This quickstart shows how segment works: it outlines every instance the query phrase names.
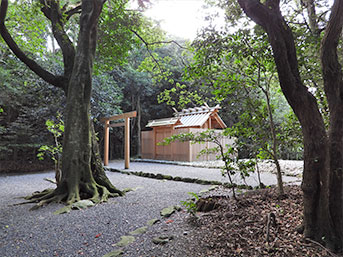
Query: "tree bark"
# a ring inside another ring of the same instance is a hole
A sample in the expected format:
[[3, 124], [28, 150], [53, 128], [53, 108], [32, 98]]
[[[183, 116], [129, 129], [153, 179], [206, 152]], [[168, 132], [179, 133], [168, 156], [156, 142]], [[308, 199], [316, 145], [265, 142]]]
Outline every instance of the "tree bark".
[[[277, 68], [281, 88], [287, 100], [301, 123], [304, 143], [304, 168], [302, 186], [304, 198], [304, 216], [305, 236], [319, 241], [324, 238], [329, 247], [338, 250], [342, 247], [342, 240], [336, 235], [335, 223], [343, 217], [335, 216], [331, 216], [329, 205], [329, 175], [333, 165], [332, 156], [333, 152], [331, 144], [333, 139], [331, 134], [327, 136], [323, 119], [320, 112], [315, 98], [307, 89], [302, 82], [299, 72], [294, 41], [292, 32], [286, 23], [281, 13], [279, 6], [279, 1], [268, 1], [264, 4], [257, 0], [238, 0], [241, 7], [248, 16], [258, 24], [262, 26], [268, 35], [269, 40], [273, 50], [274, 58]], [[336, 203], [340, 206], [342, 201], [341, 194], [334, 197], [340, 198]], [[335, 131], [342, 136], [342, 130], [338, 127]], [[330, 190], [332, 190], [332, 181], [330, 185]], [[331, 114], [334, 120], [336, 116]], [[340, 163], [336, 165], [342, 167]]]
[[91, 122], [91, 129], [92, 145], [91, 164], [91, 168], [93, 176], [96, 182], [97, 183], [102, 186], [106, 187], [109, 192], [113, 194], [117, 194], [121, 196], [124, 194], [124, 193], [116, 188], [110, 181], [106, 175], [104, 171], [104, 168], [102, 163], [102, 159], [100, 154], [99, 145], [97, 140], [93, 122]]
[[[19, 47], [6, 29], [5, 22], [8, 4], [8, 0], [2, 0], [0, 8], [0, 32], [5, 41], [16, 56], [45, 81], [55, 86], [63, 89], [67, 97], [67, 103], [62, 161], [62, 178], [55, 191], [32, 195], [29, 202], [38, 202], [38, 206], [55, 201], [65, 201], [70, 204], [83, 198], [89, 198], [95, 202], [105, 201], [108, 196], [123, 195], [121, 191], [115, 188], [106, 176], [103, 167], [92, 121], [90, 119], [90, 101], [92, 86], [92, 72], [94, 56], [96, 47], [98, 19], [105, 1], [99, 0], [83, 0], [81, 4], [68, 11], [60, 9], [59, 1], [49, 0], [41, 1], [43, 14], [51, 21], [53, 33], [63, 52], [64, 72], [62, 76], [53, 75], [27, 56]], [[81, 12], [79, 38], [76, 52], [64, 28], [64, 23], [73, 15]]]
[[[79, 200], [83, 197], [90, 198], [96, 202], [100, 202], [106, 199], [109, 194], [108, 189], [96, 182], [92, 172], [91, 162], [92, 160], [92, 152], [97, 150], [96, 146], [92, 147], [92, 139], [94, 140], [91, 131], [93, 131], [90, 119], [90, 102], [92, 86], [92, 71], [93, 63], [96, 47], [98, 19], [102, 9], [103, 1], [86, 0], [82, 2], [82, 10], [80, 20], [80, 29], [78, 43], [72, 72], [68, 88], [66, 116], [66, 124], [63, 145], [62, 172], [62, 178], [61, 187], [66, 186], [68, 191], [67, 203], [71, 203]], [[97, 170], [98, 179], [103, 176], [101, 170]], [[85, 193], [85, 196], [80, 196], [80, 192]], [[97, 160], [98, 156], [94, 156], [93, 160]]]
[[321, 43], [321, 59], [324, 83], [324, 89], [328, 100], [330, 115], [329, 142], [329, 150], [330, 160], [329, 165], [330, 169], [329, 192], [329, 203], [330, 213], [333, 220], [334, 234], [336, 245], [337, 243], [342, 250], [343, 246], [343, 218], [342, 193], [343, 151], [343, 91], [342, 68], [339, 62], [337, 54], [337, 50], [341, 34], [342, 34], [343, 18], [343, 1], [335, 1], [331, 11], [330, 18], [326, 28], [324, 36]]
[[262, 89], [264, 88], [260, 87], [265, 96], [266, 100], [268, 113], [270, 130], [272, 137], [272, 155], [273, 161], [276, 167], [277, 173], [276, 172], [277, 177], [277, 181], [278, 195], [281, 199], [285, 194], [284, 192], [283, 183], [281, 169], [280, 164], [278, 158], [278, 149], [277, 151], [278, 144], [276, 134], [275, 125], [272, 110], [270, 103], [269, 88], [269, 83], [267, 89]]

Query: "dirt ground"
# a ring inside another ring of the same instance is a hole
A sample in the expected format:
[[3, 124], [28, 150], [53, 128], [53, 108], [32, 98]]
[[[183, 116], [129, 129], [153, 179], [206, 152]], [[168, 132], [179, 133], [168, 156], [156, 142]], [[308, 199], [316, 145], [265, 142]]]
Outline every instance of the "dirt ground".
[[317, 243], [306, 240], [297, 231], [301, 224], [302, 220], [302, 193], [299, 186], [286, 186], [285, 190], [287, 194], [286, 198], [279, 200], [277, 197], [275, 188], [266, 189], [253, 191], [241, 194], [238, 201], [231, 198], [224, 197], [214, 194], [207, 198], [215, 202], [218, 207], [214, 210], [209, 212], [201, 212], [197, 213], [197, 217], [188, 217], [186, 222], [191, 226], [193, 247], [193, 251], [198, 253], [198, 256], [336, 256]]
[[[318, 243], [305, 239], [302, 234], [298, 232], [302, 221], [302, 192], [299, 186], [285, 186], [286, 198], [278, 199], [275, 188], [250, 191], [239, 195], [238, 201], [229, 196], [227, 189], [219, 188], [203, 198], [215, 204], [216, 208], [211, 211], [197, 212], [195, 216], [188, 213], [183, 206], [182, 211], [176, 213], [150, 228], [141, 238], [124, 250], [123, 256], [127, 257], [138, 256], [161, 256], [216, 257], [232, 256], [249, 257], [271, 256], [290, 257], [316, 256], [320, 257], [329, 256], [340, 256], [331, 252]], [[150, 241], [162, 235], [174, 238], [163, 245], [155, 245]]]

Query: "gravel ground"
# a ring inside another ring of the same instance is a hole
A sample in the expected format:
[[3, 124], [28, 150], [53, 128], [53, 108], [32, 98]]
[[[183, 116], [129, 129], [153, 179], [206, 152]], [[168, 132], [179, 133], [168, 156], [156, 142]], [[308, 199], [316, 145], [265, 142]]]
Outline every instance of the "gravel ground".
[[[151, 226], [145, 234], [136, 236], [136, 241], [124, 248], [123, 256], [192, 256], [192, 249], [187, 249], [187, 243], [192, 241], [191, 226], [184, 221], [188, 214], [184, 210], [175, 214], [171, 218], [161, 219], [160, 212], [163, 208], [174, 205], [180, 205], [180, 201], [189, 199], [188, 192], [199, 192], [210, 187], [209, 186], [179, 182], [151, 179], [118, 173], [107, 172], [109, 178], [119, 189], [133, 188], [137, 190], [128, 193], [125, 197], [111, 199], [107, 202], [85, 210], [75, 211], [61, 215], [56, 215], [52, 213], [64, 206], [60, 204], [52, 204], [34, 211], [29, 211], [33, 204], [14, 206], [12, 205], [24, 201], [18, 198], [28, 195], [35, 191], [39, 191], [51, 186], [52, 184], [43, 180], [45, 178], [53, 178], [55, 174], [51, 172], [38, 174], [0, 176], [0, 257], [29, 256], [101, 256], [117, 249], [114, 245], [119, 242], [121, 237], [138, 228], [146, 226], [147, 221], [155, 218], [162, 220], [155, 225]], [[196, 177], [214, 180], [227, 180], [221, 176], [218, 169], [186, 167], [173, 165], [131, 162], [130, 170], [135, 170], [173, 175], [180, 175], [188, 177]], [[172, 235], [174, 239], [164, 246], [152, 244], [152, 238], [163, 234]], [[285, 181], [298, 183], [300, 179], [293, 176], [284, 176]], [[123, 161], [110, 163], [111, 167], [122, 169], [124, 165]], [[275, 182], [275, 175], [268, 172], [263, 172], [268, 180]], [[300, 172], [301, 165], [291, 162], [287, 166], [298, 167], [296, 174]]]
[[[141, 171], [149, 173], [158, 173], [166, 175], [194, 178], [224, 182], [229, 182], [227, 177], [222, 176], [222, 174], [219, 168], [224, 164], [220, 161], [199, 162], [187, 163], [179, 162], [157, 161], [153, 162], [149, 161], [135, 161], [130, 163], [130, 168], [126, 171]], [[283, 183], [292, 183], [299, 184], [301, 181], [301, 177], [303, 162], [301, 161], [287, 161], [281, 160], [280, 164], [283, 174]], [[261, 181], [266, 185], [276, 185], [276, 169], [273, 163], [265, 161], [258, 165], [260, 172]], [[242, 184], [246, 184], [254, 187], [259, 185], [258, 176], [256, 172], [242, 180], [240, 174], [235, 174], [233, 177], [233, 182], [239, 185]], [[114, 160], [116, 161], [111, 161], [107, 167], [122, 170], [124, 170], [124, 163], [120, 160]], [[186, 167], [182, 165], [186, 163]]]
[[[166, 161], [162, 160], [139, 159], [135, 159], [133, 163], [134, 167], [136, 167], [136, 163], [142, 162], [168, 164], [185, 166], [200, 167], [219, 169], [224, 166], [224, 162], [220, 160], [212, 161], [185, 162]], [[283, 174], [291, 176], [297, 176], [302, 174], [303, 168], [303, 161], [293, 160], [278, 160]], [[276, 168], [271, 160], [265, 160], [258, 163], [258, 167], [260, 171], [267, 172], [276, 173]], [[117, 165], [123, 161], [116, 160], [111, 163], [117, 163]]]
[[160, 218], [160, 210], [168, 206], [180, 204], [180, 201], [188, 199], [188, 192], [198, 192], [209, 187], [201, 185], [178, 182], [155, 180], [115, 173], [108, 173], [110, 180], [120, 189], [129, 187], [138, 189], [128, 193], [125, 197], [110, 199], [108, 203], [98, 205], [89, 209], [78, 211], [73, 211], [67, 214], [59, 215], [54, 215], [53, 212], [64, 206], [59, 204], [52, 204], [34, 211], [28, 211], [33, 204], [14, 206], [12, 205], [23, 201], [19, 197], [31, 194], [34, 190], [42, 190], [51, 187], [51, 183], [44, 181], [45, 177], [53, 178], [53, 173], [46, 173], [16, 176], [0, 176], [0, 195], [1, 199], [0, 208], [0, 257], [27, 256], [101, 256], [116, 249], [113, 245], [120, 240], [120, 236], [127, 235], [131, 231], [146, 225], [146, 222], [154, 218]]

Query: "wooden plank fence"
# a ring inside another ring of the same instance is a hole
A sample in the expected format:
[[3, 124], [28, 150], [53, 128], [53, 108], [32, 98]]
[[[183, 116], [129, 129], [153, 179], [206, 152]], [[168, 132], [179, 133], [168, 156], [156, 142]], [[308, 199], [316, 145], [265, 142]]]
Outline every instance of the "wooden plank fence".
[[[194, 133], [205, 131], [206, 129], [191, 128], [173, 129], [157, 128], [151, 131], [142, 131], [141, 135], [142, 141], [142, 159], [157, 159], [161, 160], [182, 161], [190, 162], [201, 161], [205, 161], [216, 160], [216, 154], [208, 154], [197, 157], [198, 153], [205, 148], [210, 148], [216, 145], [213, 143], [193, 144], [190, 142], [173, 142], [169, 145], [165, 146], [156, 144], [162, 142], [164, 138], [169, 137], [174, 134], [187, 133], [191, 132]], [[235, 141], [229, 137], [221, 139], [221, 144], [225, 146], [226, 144], [232, 145]], [[223, 130], [215, 130], [219, 132]]]

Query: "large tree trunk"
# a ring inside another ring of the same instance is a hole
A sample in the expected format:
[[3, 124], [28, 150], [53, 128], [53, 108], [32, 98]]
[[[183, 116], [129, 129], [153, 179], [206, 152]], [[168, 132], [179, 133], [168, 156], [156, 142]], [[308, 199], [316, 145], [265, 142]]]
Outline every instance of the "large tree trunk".
[[[80, 30], [76, 54], [72, 73], [68, 88], [65, 130], [63, 144], [62, 167], [62, 179], [61, 184], [56, 190], [61, 187], [68, 192], [67, 203], [71, 203], [82, 198], [89, 198], [96, 202], [102, 201], [107, 199], [109, 192], [107, 188], [99, 184], [105, 182], [100, 179], [102, 176], [101, 171], [97, 170], [98, 184], [93, 176], [91, 163], [92, 159], [92, 153], [98, 155], [96, 146], [92, 147], [95, 141], [92, 135], [92, 127], [90, 119], [90, 102], [92, 86], [92, 70], [97, 38], [97, 22], [102, 9], [103, 1], [90, 1], [82, 1], [82, 11], [80, 19]], [[94, 156], [92, 161], [97, 161], [98, 156]], [[97, 166], [95, 162], [94, 168]]]
[[[329, 87], [334, 92], [335, 98], [327, 94], [329, 103], [333, 103], [330, 109], [330, 132], [328, 137], [326, 132], [324, 122], [314, 97], [303, 84], [299, 73], [293, 34], [281, 15], [279, 7], [279, 1], [268, 1], [264, 4], [257, 0], [238, 0], [239, 4], [248, 16], [264, 28], [268, 35], [272, 48], [282, 90], [287, 100], [301, 123], [304, 141], [304, 168], [302, 186], [304, 198], [304, 216], [305, 236], [319, 241], [324, 240], [331, 249], [340, 250], [343, 244], [342, 235], [342, 185], [341, 181], [342, 167], [342, 104], [342, 92], [342, 84], [332, 81]], [[341, 23], [343, 15], [343, 9], [338, 3], [342, 6], [342, 1], [335, 1], [332, 13], [339, 8], [338, 14], [333, 18], [334, 24]], [[335, 74], [334, 77], [337, 81], [337, 69], [341, 70], [336, 61], [323, 65]], [[337, 60], [337, 56], [327, 55], [330, 60]], [[341, 29], [336, 27], [334, 32], [340, 34]], [[336, 49], [334, 45], [331, 49], [336, 53]], [[325, 80], [325, 69], [323, 67]]]
[[[97, 38], [97, 27], [98, 19], [105, 1], [99, 0], [83, 0], [80, 6], [76, 5], [70, 10], [61, 9], [59, 1], [49, 0], [41, 0], [42, 12], [51, 21], [53, 34], [62, 50], [64, 65], [64, 76], [57, 76], [47, 71], [23, 52], [10, 35], [5, 25], [8, 4], [8, 0], [2, 0], [0, 8], [0, 33], [6, 43], [16, 56], [34, 72], [47, 82], [64, 90], [67, 96], [67, 104], [62, 162], [62, 175], [61, 180], [56, 189], [52, 191], [45, 191], [28, 198], [32, 202], [39, 202], [38, 206], [54, 201], [71, 203], [84, 198], [89, 198], [95, 202], [105, 201], [109, 195], [124, 195], [121, 191], [116, 189], [108, 179], [103, 168], [93, 125], [90, 119], [90, 101], [92, 86], [92, 70]], [[65, 23], [71, 16], [81, 11], [79, 39], [76, 52], [64, 28]]]
[[[108, 196], [123, 195], [121, 191], [117, 190], [108, 179], [103, 168], [92, 122], [90, 120], [90, 101], [92, 86], [92, 75], [93, 61], [96, 47], [98, 18], [101, 13], [104, 1], [100, 0], [83, 0], [81, 4], [68, 11], [60, 9], [59, 1], [47, 0], [41, 0], [42, 10], [46, 17], [51, 21], [53, 33], [62, 50], [64, 63], [64, 76], [56, 76], [47, 71], [24, 53], [15, 42], [7, 30], [5, 23], [8, 4], [8, 0], [2, 0], [0, 10], [0, 33], [15, 55], [40, 77], [49, 83], [64, 90], [67, 96], [67, 103], [62, 161], [62, 178], [56, 189], [52, 191], [44, 191], [28, 198], [32, 202], [38, 202], [38, 206], [54, 201], [71, 203], [87, 197], [95, 202], [106, 201]], [[73, 14], [77, 14], [81, 10], [79, 38], [76, 52], [64, 29], [64, 24]]]
[[97, 140], [93, 122], [91, 122], [91, 129], [92, 145], [91, 164], [91, 168], [93, 176], [96, 182], [97, 183], [102, 186], [106, 187], [109, 192], [113, 194], [117, 194], [121, 196], [124, 194], [124, 193], [116, 188], [110, 181], [106, 175], [104, 171], [104, 168], [102, 163], [102, 159], [100, 154], [99, 145]]

